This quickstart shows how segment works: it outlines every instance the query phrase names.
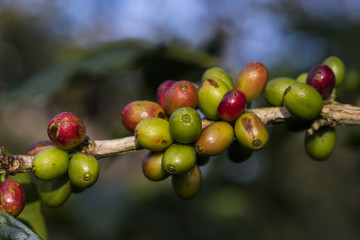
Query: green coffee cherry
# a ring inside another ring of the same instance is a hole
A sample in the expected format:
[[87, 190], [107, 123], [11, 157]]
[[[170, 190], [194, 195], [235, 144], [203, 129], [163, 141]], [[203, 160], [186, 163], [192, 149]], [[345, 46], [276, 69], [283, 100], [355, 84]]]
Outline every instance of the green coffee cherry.
[[169, 123], [167, 120], [160, 118], [147, 118], [138, 123], [135, 129], [135, 137], [138, 142], [142, 147], [152, 151], [163, 151], [167, 148], [173, 143], [173, 139], [170, 133]]
[[296, 82], [287, 88], [284, 93], [284, 105], [291, 114], [298, 118], [305, 120], [310, 120], [316, 117], [321, 113], [323, 106], [323, 99], [319, 92], [315, 90], [315, 88], [303, 83]]
[[57, 147], [50, 147], [41, 151], [35, 155], [33, 162], [32, 172], [38, 179], [43, 180], [51, 180], [59, 177], [63, 175], [67, 172], [69, 164], [69, 156], [67, 152]]
[[199, 113], [195, 109], [187, 107], [183, 107], [174, 111], [170, 117], [169, 122], [170, 131], [172, 138], [176, 141], [180, 143], [188, 144], [193, 142], [199, 137], [202, 127], [201, 118]]
[[72, 187], [70, 182], [67, 176], [65, 175], [61, 177], [53, 180], [47, 181], [41, 181], [39, 184], [38, 188], [39, 196], [44, 205], [49, 206], [47, 207], [55, 208], [60, 206], [64, 203], [65, 203], [68, 198], [71, 194], [71, 191]]
[[166, 172], [167, 171], [169, 174], [174, 175], [178, 175], [183, 174], [190, 170], [195, 164], [197, 159], [197, 155], [195, 150], [192, 145], [177, 144], [173, 144], [166, 150], [163, 156], [162, 161], [162, 165]]
[[285, 77], [279, 77], [271, 80], [270, 80], [266, 86], [265, 91], [265, 96], [267, 101], [271, 104], [277, 106], [279, 106], [283, 104], [283, 98], [284, 92], [291, 84], [295, 82], [295, 80], [291, 78]]
[[198, 90], [199, 99], [198, 100], [198, 106], [202, 113], [208, 118], [212, 120], [217, 120], [221, 118], [218, 115], [218, 107], [224, 95], [230, 90], [224, 82], [216, 78], [212, 78], [214, 79], [206, 79], [202, 80]]
[[197, 195], [200, 190], [202, 182], [202, 176], [200, 168], [196, 165], [194, 165], [189, 171], [184, 174], [180, 175], [173, 175], [172, 178], [172, 185], [174, 190], [179, 197], [183, 199], [189, 199], [193, 198]]
[[235, 139], [229, 147], [227, 152], [229, 160], [235, 163], [239, 163], [243, 162], [247, 160], [252, 156], [253, 152], [254, 151], [241, 145], [239, 141], [236, 140]]
[[144, 174], [146, 178], [152, 181], [160, 181], [166, 179], [169, 175], [169, 173], [165, 171], [163, 167], [162, 166], [162, 158], [164, 154], [164, 152], [154, 152], [150, 151], [144, 158], [142, 162], [142, 169]]
[[235, 131], [235, 135], [240, 144], [245, 147], [254, 151], [259, 150], [265, 147], [267, 143], [269, 138], [269, 134], [267, 129], [261, 120], [256, 114], [252, 113], [244, 113], [236, 120], [234, 129]]
[[334, 56], [330, 56], [323, 61], [323, 65], [324, 64], [330, 67], [333, 72], [335, 76], [335, 87], [339, 87], [343, 82], [345, 75], [346, 70], [344, 64], [340, 58]]
[[308, 77], [308, 72], [304, 72], [299, 75], [298, 76], [296, 79], [297, 82], [306, 83], [307, 75]]
[[327, 159], [332, 153], [335, 147], [336, 143], [336, 136], [335, 129], [330, 127], [323, 127], [316, 131], [311, 135], [306, 135], [305, 138], [305, 149], [307, 153], [312, 159], [320, 161], [323, 160]]
[[226, 72], [222, 68], [218, 67], [214, 67], [207, 69], [204, 73], [201, 80], [216, 78], [224, 82], [229, 89], [234, 89], [234, 83], [233, 81]]
[[77, 152], [71, 159], [70, 161], [68, 173], [69, 178], [71, 183], [75, 186], [79, 188], [87, 188], [95, 184], [98, 178], [100, 170], [99, 165], [97, 161], [94, 156], [88, 154], [80, 153], [82, 152]]

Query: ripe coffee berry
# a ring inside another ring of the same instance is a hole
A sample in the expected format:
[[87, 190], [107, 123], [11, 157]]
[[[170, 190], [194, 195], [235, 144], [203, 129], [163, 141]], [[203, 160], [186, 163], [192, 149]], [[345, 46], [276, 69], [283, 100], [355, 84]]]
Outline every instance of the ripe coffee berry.
[[218, 115], [219, 115], [221, 119], [231, 122], [236, 120], [244, 111], [246, 107], [246, 96], [240, 90], [236, 89], [232, 89], [227, 92], [223, 97], [218, 107]]
[[25, 206], [25, 194], [24, 190], [20, 184], [20, 183], [13, 179], [7, 179], [0, 183], [0, 211], [4, 212], [14, 217], [18, 216], [22, 211]]
[[55, 145], [62, 149], [66, 150], [74, 148], [84, 141], [86, 132], [86, 128], [84, 122], [78, 117], [74, 114], [69, 112], [64, 112], [55, 116], [50, 122], [48, 126], [47, 132], [50, 139]]
[[335, 76], [331, 68], [324, 64], [320, 64], [313, 67], [308, 74], [306, 81], [307, 84], [315, 88], [320, 94], [323, 98], [324, 98], [328, 97], [331, 93], [335, 86]]

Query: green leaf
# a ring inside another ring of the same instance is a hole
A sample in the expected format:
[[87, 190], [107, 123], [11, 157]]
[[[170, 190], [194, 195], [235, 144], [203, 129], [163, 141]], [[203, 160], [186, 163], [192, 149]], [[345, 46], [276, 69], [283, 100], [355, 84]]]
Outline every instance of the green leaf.
[[41, 238], [26, 226], [15, 218], [5, 213], [1, 212], [0, 213], [0, 239], [5, 240], [41, 240]]

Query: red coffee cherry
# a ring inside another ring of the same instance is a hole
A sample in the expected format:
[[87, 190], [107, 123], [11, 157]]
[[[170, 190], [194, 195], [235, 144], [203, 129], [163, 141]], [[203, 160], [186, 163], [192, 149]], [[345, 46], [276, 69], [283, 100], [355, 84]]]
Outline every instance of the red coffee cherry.
[[4, 212], [14, 217], [18, 216], [21, 213], [25, 206], [25, 193], [23, 188], [20, 184], [20, 183], [13, 179], [5, 179], [0, 185], [0, 211]]
[[50, 122], [48, 126], [47, 132], [49, 137], [53, 144], [54, 144], [60, 148], [66, 150], [74, 148], [84, 141], [86, 132], [86, 128], [84, 122], [78, 117], [74, 114], [69, 112], [62, 112], [54, 117]]
[[240, 90], [236, 89], [232, 89], [227, 92], [222, 99], [218, 107], [218, 114], [220, 117], [222, 119], [229, 122], [235, 121], [244, 111], [246, 107], [246, 96]]
[[308, 74], [306, 81], [307, 84], [315, 88], [320, 94], [323, 98], [325, 98], [329, 96], [334, 88], [336, 80], [335, 81], [335, 76], [331, 68], [324, 64], [320, 64], [313, 67]]

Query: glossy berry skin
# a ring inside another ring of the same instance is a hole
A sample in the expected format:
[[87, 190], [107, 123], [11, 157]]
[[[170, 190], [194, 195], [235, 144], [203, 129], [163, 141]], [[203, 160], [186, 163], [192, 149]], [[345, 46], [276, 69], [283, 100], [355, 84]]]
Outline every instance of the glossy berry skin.
[[39, 182], [38, 187], [39, 196], [41, 200], [44, 205], [51, 208], [55, 208], [59, 207], [63, 204], [64, 204], [71, 194], [72, 186], [67, 176], [65, 174], [64, 176], [48, 181], [43, 181]]
[[46, 181], [54, 179], [59, 177], [63, 175], [67, 172], [69, 164], [69, 154], [65, 151], [57, 147], [49, 147], [36, 154], [33, 160], [32, 169], [33, 174], [39, 179]]
[[308, 74], [306, 81], [307, 84], [315, 88], [320, 94], [323, 98], [324, 98], [328, 97], [331, 93], [335, 86], [335, 76], [331, 68], [324, 64], [320, 64], [313, 67]]
[[156, 98], [157, 96], [157, 101], [161, 107], [165, 109], [166, 103], [166, 98], [167, 94], [170, 89], [175, 83], [177, 81], [171, 80], [167, 80], [163, 82], [162, 82], [157, 89]]
[[345, 65], [341, 59], [335, 56], [330, 56], [323, 61], [323, 63], [331, 68], [335, 76], [335, 87], [339, 87], [343, 82], [345, 76], [346, 70]]
[[218, 107], [218, 114], [220, 118], [226, 121], [230, 122], [234, 121], [244, 112], [246, 105], [246, 96], [240, 90], [236, 89], [232, 89], [227, 92], [223, 97]]
[[248, 102], [250, 102], [258, 98], [264, 90], [268, 81], [269, 75], [267, 67], [261, 63], [257, 62], [250, 62], [241, 70], [237, 77], [235, 81], [235, 88], [241, 90], [245, 95]]
[[86, 128], [84, 122], [78, 117], [74, 114], [69, 112], [62, 112], [54, 117], [49, 123], [47, 132], [50, 139], [56, 146], [65, 150], [71, 149], [77, 147], [81, 143], [82, 143], [85, 137], [86, 133]]
[[195, 85], [192, 83], [186, 80], [180, 80], [182, 81], [177, 81], [169, 90], [166, 97], [166, 104], [165, 109], [166, 113], [170, 116], [174, 111], [180, 108], [185, 107], [196, 108], [198, 104], [198, 91]]
[[199, 192], [201, 188], [202, 182], [202, 174], [200, 168], [195, 164], [190, 170], [183, 174], [179, 175], [172, 175], [172, 185], [173, 189], [177, 195], [181, 198], [185, 200], [194, 198]]
[[152, 117], [164, 118], [166, 117], [164, 109], [157, 103], [152, 101], [141, 100], [139, 101], [135, 101], [131, 102], [124, 107], [122, 114], [122, 122], [123, 124], [129, 131], [134, 132], [136, 127], [138, 123], [144, 119]]
[[199, 137], [202, 127], [201, 119], [200, 115], [196, 110], [192, 108], [185, 107], [176, 110], [170, 117], [169, 121], [170, 133], [174, 140], [180, 143], [188, 144], [194, 142]]
[[14, 217], [18, 216], [21, 213], [25, 206], [25, 194], [24, 190], [20, 184], [20, 183], [13, 179], [7, 179], [2, 183], [0, 185], [0, 211], [4, 212]]
[[162, 164], [162, 158], [164, 154], [164, 152], [156, 152], [150, 151], [144, 158], [142, 162], [142, 167], [143, 173], [147, 179], [151, 180], [152, 181], [160, 181], [165, 179], [170, 175], [163, 169]]
[[234, 130], [231, 124], [225, 121], [217, 121], [204, 128], [203, 128], [198, 139], [194, 144], [195, 149], [200, 156], [212, 156], [220, 154], [228, 148], [232, 142], [234, 138]]
[[73, 155], [71, 159], [69, 164], [68, 175], [70, 182], [75, 186], [81, 189], [83, 188], [87, 188], [95, 184], [96, 183], [99, 176], [100, 168], [98, 163], [94, 156], [86, 154], [79, 152], [78, 152], [74, 155]]

